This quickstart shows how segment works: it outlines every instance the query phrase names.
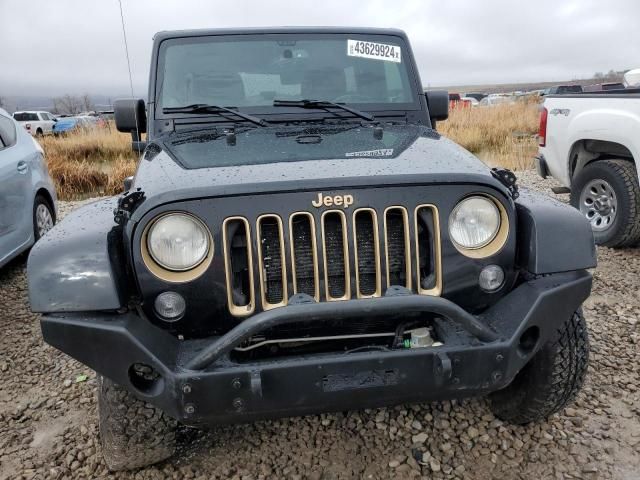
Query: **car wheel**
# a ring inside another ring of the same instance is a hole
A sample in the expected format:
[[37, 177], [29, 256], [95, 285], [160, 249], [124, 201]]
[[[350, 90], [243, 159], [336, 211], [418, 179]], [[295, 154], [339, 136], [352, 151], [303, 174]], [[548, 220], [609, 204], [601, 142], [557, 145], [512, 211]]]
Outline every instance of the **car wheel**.
[[36, 242], [44, 235], [55, 225], [55, 215], [50, 204], [45, 197], [41, 195], [37, 195], [34, 202], [33, 217], [34, 234]]
[[568, 319], [562, 322], [553, 336], [534, 356], [507, 387], [490, 395], [491, 408], [496, 417], [511, 423], [522, 424], [542, 420], [563, 409], [576, 395], [582, 387], [587, 371], [589, 355], [589, 343], [586, 323], [582, 311], [578, 310]]
[[570, 204], [582, 212], [591, 224], [596, 244], [612, 247], [624, 247], [633, 245], [640, 241], [640, 188], [636, 168], [632, 161], [616, 159], [614, 160], [600, 160], [587, 165], [572, 181]]
[[43, 135], [43, 130], [39, 128], [36, 131], [36, 136], [38, 137], [42, 137]]
[[123, 387], [106, 378], [98, 375], [98, 408], [100, 437], [103, 455], [108, 468], [112, 471], [130, 470], [154, 464], [168, 458], [175, 453], [177, 422], [152, 405], [139, 399]]

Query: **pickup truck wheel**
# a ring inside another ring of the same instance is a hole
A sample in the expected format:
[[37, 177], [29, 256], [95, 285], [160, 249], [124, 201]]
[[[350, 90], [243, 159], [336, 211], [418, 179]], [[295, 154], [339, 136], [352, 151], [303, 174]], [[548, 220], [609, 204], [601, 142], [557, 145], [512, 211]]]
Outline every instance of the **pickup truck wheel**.
[[103, 455], [108, 468], [112, 471], [116, 471], [134, 469], [150, 465], [166, 459], [175, 453], [177, 422], [166, 415], [159, 409], [139, 399], [121, 386], [104, 377], [98, 375], [98, 405], [100, 436]]
[[563, 322], [553, 336], [534, 356], [530, 361], [517, 375], [509, 386], [490, 395], [491, 409], [498, 418], [516, 424], [523, 424], [544, 419], [561, 410], [574, 398], [581, 388], [586, 375], [589, 355], [589, 343], [586, 323], [582, 313], [579, 309], [567, 320]]
[[571, 204], [582, 212], [591, 224], [596, 244], [612, 247], [624, 247], [633, 245], [640, 241], [640, 189], [636, 168], [632, 161], [615, 159], [596, 161], [586, 166], [573, 180], [571, 191]]

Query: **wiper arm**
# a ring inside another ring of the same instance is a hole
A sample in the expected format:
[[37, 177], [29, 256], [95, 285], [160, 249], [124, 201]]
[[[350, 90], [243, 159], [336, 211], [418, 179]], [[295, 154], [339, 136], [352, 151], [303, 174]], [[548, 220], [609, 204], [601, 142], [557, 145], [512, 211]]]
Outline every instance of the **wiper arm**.
[[356, 116], [364, 119], [370, 121], [374, 120], [374, 116], [367, 113], [349, 107], [343, 104], [331, 102], [331, 101], [305, 99], [301, 100], [276, 100], [272, 103], [274, 107], [284, 107], [284, 106], [305, 108], [312, 109], [321, 109], [338, 108], [351, 113]]
[[163, 113], [167, 114], [176, 113], [196, 114], [205, 113], [221, 113], [223, 112], [230, 113], [260, 126], [266, 126], [267, 122], [263, 119], [229, 108], [221, 106], [205, 104], [194, 104], [180, 107], [167, 107], [163, 108]]

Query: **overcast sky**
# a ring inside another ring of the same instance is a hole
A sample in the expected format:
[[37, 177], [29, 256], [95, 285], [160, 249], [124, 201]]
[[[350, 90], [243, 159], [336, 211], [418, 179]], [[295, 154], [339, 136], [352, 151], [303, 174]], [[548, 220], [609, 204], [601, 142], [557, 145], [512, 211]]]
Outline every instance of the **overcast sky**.
[[[161, 30], [196, 28], [297, 25], [344, 25], [403, 28], [409, 35], [425, 86], [548, 81], [590, 77], [594, 72], [640, 67], [640, 0], [582, 0], [578, 1], [546, 0], [527, 1], [475, 0], [385, 0], [375, 1], [323, 0], [319, 1], [295, 0], [260, 1], [254, 0], [122, 0], [136, 95], [146, 92], [152, 35]], [[0, 95], [54, 95], [64, 93], [121, 94], [130, 91], [118, 0], [0, 0]]]

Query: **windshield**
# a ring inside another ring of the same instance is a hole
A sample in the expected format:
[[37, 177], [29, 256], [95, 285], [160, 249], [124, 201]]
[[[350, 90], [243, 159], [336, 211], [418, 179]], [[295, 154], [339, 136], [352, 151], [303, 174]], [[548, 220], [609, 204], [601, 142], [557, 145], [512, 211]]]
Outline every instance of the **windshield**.
[[308, 99], [353, 104], [358, 104], [358, 109], [382, 110], [389, 109], [397, 110], [418, 109], [408, 69], [409, 56], [402, 38], [388, 35], [354, 35], [271, 34], [267, 35], [230, 35], [172, 39], [162, 42], [158, 62], [156, 98], [159, 109], [198, 104], [207, 104], [241, 108], [272, 108], [274, 100], [299, 100]]

